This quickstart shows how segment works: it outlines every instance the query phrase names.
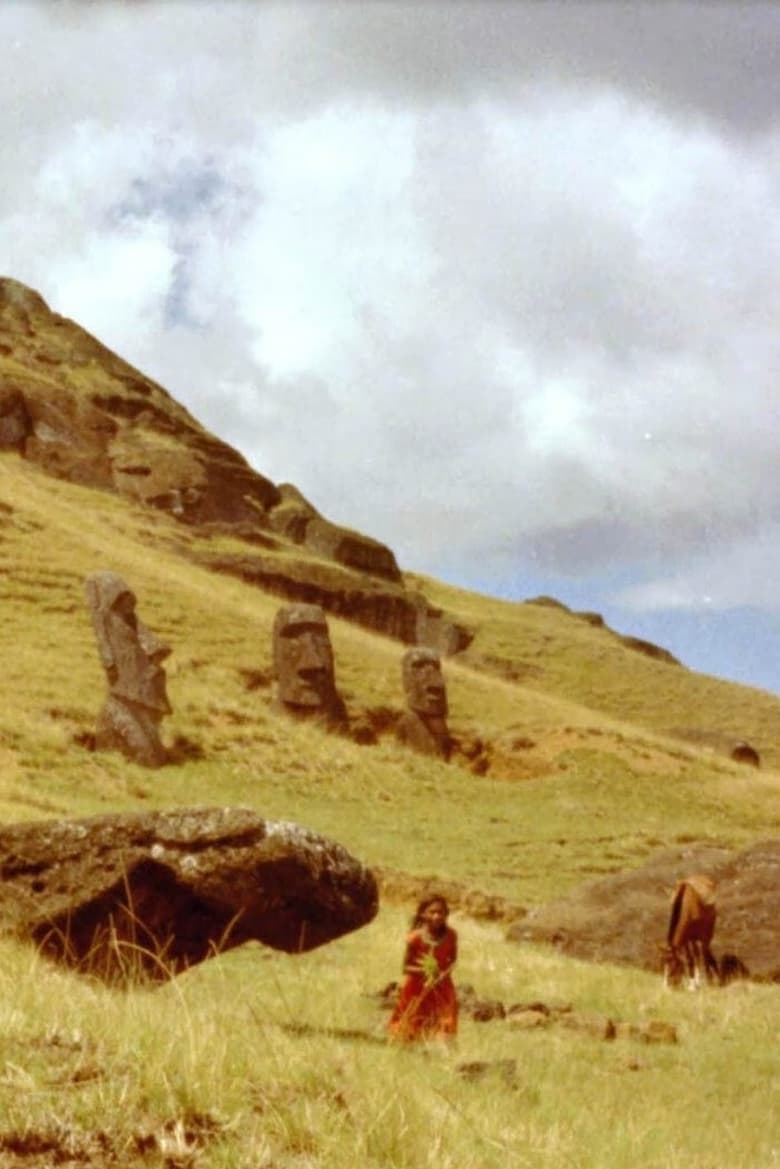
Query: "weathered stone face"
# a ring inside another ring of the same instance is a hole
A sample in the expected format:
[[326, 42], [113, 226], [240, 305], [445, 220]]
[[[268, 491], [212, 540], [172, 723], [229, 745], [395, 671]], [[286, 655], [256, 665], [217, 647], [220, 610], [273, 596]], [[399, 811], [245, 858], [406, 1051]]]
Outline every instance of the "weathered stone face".
[[273, 632], [273, 658], [278, 687], [277, 693], [279, 705], [290, 713], [339, 721], [343, 719], [343, 703], [336, 690], [333, 654], [327, 623], [320, 606], [300, 604], [284, 607], [277, 612]]
[[448, 711], [446, 688], [441, 668], [440, 656], [433, 650], [419, 647], [408, 650], [404, 655], [402, 665], [403, 682], [408, 708], [422, 716], [446, 718]]
[[289, 953], [305, 952], [368, 924], [378, 911], [378, 893], [374, 875], [339, 844], [294, 823], [265, 820], [252, 810], [240, 808], [183, 808], [162, 812], [0, 825], [0, 929], [34, 940], [47, 957], [109, 980], [133, 978], [165, 979], [214, 955], [252, 940]]
[[398, 736], [401, 742], [420, 753], [449, 758], [452, 746], [447, 724], [447, 714], [448, 708], [445, 684], [438, 653], [431, 649], [416, 647], [406, 651], [402, 663], [402, 677], [408, 708], [398, 724]]
[[131, 758], [150, 766], [159, 766], [165, 759], [165, 753], [159, 738], [159, 722], [172, 710], [168, 699], [166, 674], [162, 664], [172, 651], [136, 617], [136, 597], [123, 579], [114, 572], [93, 573], [84, 584], [101, 660], [106, 671], [109, 693], [98, 723], [97, 746], [105, 749], [118, 748]]

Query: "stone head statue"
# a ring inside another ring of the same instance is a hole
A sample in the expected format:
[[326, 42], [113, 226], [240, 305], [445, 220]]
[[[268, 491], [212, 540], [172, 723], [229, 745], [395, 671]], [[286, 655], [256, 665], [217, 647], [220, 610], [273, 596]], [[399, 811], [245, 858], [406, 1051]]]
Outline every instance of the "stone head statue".
[[86, 579], [85, 589], [99, 652], [108, 683], [108, 697], [98, 720], [96, 743], [98, 749], [118, 748], [130, 758], [149, 766], [160, 766], [165, 760], [166, 754], [159, 737], [159, 725], [163, 717], [171, 711], [166, 688], [166, 675], [162, 664], [171, 652], [136, 616], [136, 597], [123, 578], [111, 571], [93, 573]]
[[405, 652], [402, 662], [402, 677], [408, 710], [399, 723], [399, 738], [408, 745], [425, 754], [435, 754], [448, 759], [450, 751], [450, 739], [447, 724], [448, 707], [446, 690], [439, 654], [434, 650], [422, 647], [413, 647]]
[[405, 652], [402, 663], [402, 677], [408, 708], [422, 716], [446, 718], [448, 711], [446, 689], [439, 654], [430, 648], [414, 647]]
[[283, 710], [298, 716], [320, 718], [332, 723], [342, 723], [345, 719], [344, 704], [336, 689], [333, 653], [327, 623], [322, 609], [318, 605], [294, 604], [278, 609], [273, 628], [273, 659], [277, 682], [277, 703]]

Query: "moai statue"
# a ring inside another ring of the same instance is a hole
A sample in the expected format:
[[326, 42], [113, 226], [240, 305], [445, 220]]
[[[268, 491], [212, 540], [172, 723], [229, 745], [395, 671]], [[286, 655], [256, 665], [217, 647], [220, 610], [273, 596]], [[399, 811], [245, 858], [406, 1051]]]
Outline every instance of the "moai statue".
[[90, 574], [84, 584], [101, 660], [106, 672], [109, 694], [97, 720], [95, 745], [98, 750], [118, 749], [130, 759], [149, 767], [159, 767], [167, 761], [167, 753], [160, 739], [159, 726], [163, 717], [171, 712], [166, 689], [166, 676], [162, 663], [172, 652], [136, 616], [136, 597], [122, 578], [109, 570]]
[[446, 690], [439, 654], [430, 648], [414, 647], [405, 652], [402, 662], [402, 676], [408, 709], [398, 724], [398, 735], [401, 741], [419, 752], [448, 759], [451, 751], [451, 743], [447, 723], [448, 708]]
[[319, 606], [310, 604], [294, 604], [282, 608], [277, 612], [273, 629], [273, 660], [277, 683], [276, 707], [296, 717], [319, 719], [334, 729], [343, 729], [347, 723], [345, 706], [336, 689], [333, 653], [327, 624], [323, 611]]

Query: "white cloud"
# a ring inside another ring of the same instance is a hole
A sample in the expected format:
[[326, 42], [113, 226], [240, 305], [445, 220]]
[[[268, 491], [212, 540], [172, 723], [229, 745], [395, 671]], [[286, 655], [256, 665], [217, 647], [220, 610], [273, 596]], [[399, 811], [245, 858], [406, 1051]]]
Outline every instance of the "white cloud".
[[48, 279], [55, 300], [67, 300], [69, 312], [78, 320], [87, 314], [91, 331], [121, 354], [135, 348], [138, 334], [159, 329], [161, 308], [170, 282], [175, 258], [168, 243], [165, 226], [152, 223], [133, 233], [115, 232], [87, 240], [81, 250], [52, 264]]
[[780, 523], [769, 523], [758, 532], [742, 537], [737, 536], [726, 546], [715, 547], [705, 556], [694, 557], [666, 574], [620, 591], [610, 598], [613, 603], [638, 612], [651, 612], [657, 610], [683, 610], [698, 611], [704, 609], [722, 610], [737, 609], [747, 604], [770, 613], [777, 613], [777, 593], [776, 582], [780, 573]]
[[508, 566], [583, 577], [630, 567], [638, 584], [625, 601], [638, 606], [771, 604], [759, 567], [769, 569], [780, 500], [777, 485], [780, 259], [778, 74], [767, 67], [780, 40], [780, 19], [772, 8], [721, 6], [716, 14], [685, 3], [659, 13], [629, 5], [506, 5], [149, 3], [15, 4], [0, 9], [6, 54], [0, 122], [7, 157], [0, 200], [0, 269], [29, 284], [154, 377], [272, 478], [293, 480], [327, 513], [391, 543], [405, 566], [470, 576], [475, 562], [500, 575]]

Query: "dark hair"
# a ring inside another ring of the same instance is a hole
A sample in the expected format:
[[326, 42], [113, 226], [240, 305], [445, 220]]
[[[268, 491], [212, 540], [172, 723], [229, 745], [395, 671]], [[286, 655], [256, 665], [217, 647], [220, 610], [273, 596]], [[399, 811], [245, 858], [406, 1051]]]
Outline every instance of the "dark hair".
[[450, 911], [448, 903], [444, 896], [436, 893], [425, 895], [418, 904], [412, 920], [412, 927], [417, 929], [422, 923], [422, 916], [427, 908], [436, 903], [440, 903], [444, 906], [445, 913], [448, 917]]

